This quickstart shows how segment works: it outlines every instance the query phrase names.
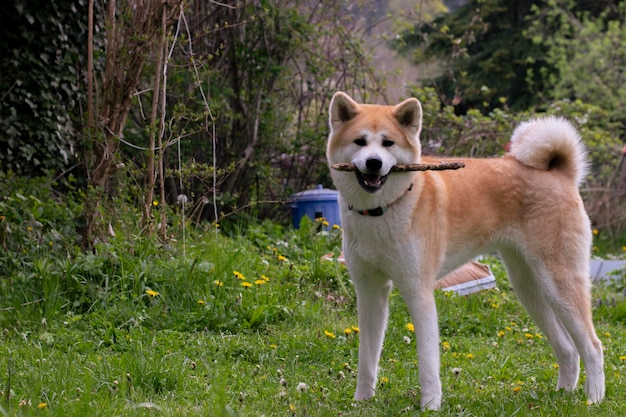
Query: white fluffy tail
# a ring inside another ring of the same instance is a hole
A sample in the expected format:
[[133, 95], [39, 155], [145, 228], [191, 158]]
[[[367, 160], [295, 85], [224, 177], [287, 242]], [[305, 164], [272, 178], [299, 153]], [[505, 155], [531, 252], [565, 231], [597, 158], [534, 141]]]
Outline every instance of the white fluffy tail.
[[549, 116], [542, 118], [536, 119], [521, 123], [512, 134], [510, 154], [519, 161], [528, 166], [544, 170], [557, 170], [572, 178], [578, 187], [584, 180], [588, 171], [587, 153], [580, 136], [572, 124], [564, 118]]

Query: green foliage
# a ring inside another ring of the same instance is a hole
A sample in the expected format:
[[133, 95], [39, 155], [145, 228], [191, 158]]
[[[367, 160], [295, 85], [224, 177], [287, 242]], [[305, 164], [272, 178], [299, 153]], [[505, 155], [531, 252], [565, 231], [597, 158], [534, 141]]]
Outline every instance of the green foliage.
[[[68, 189], [71, 197], [65, 199], [53, 190], [54, 181], [49, 178], [23, 178], [10, 172], [0, 175], [0, 244], [3, 248], [0, 252], [0, 269], [8, 276], [17, 272], [24, 280], [41, 279], [38, 262], [61, 262], [65, 258], [75, 254], [77, 239], [75, 219], [81, 208], [80, 203], [73, 200], [77, 195], [71, 191], [73, 178], [69, 177], [65, 185]], [[42, 254], [51, 255], [49, 259], [44, 260], [40, 258]], [[3, 280], [0, 284], [5, 292], [7, 281]], [[28, 291], [26, 285], [20, 291]], [[31, 276], [26, 272], [31, 267]]]
[[502, 105], [501, 98], [505, 98], [508, 105], [513, 109], [522, 110], [537, 103], [535, 93], [525, 81], [530, 75], [535, 83], [535, 90], [539, 90], [544, 86], [539, 69], [545, 67], [545, 61], [541, 57], [546, 53], [541, 45], [534, 44], [524, 34], [528, 24], [526, 18], [534, 1], [520, 0], [510, 1], [504, 0], [474, 1], [468, 2], [453, 12], [440, 16], [431, 22], [420, 22], [411, 30], [404, 32], [396, 43], [397, 48], [413, 57], [416, 63], [435, 62], [440, 68], [437, 75], [429, 80], [420, 80], [427, 85], [435, 86], [442, 102], [456, 107], [458, 112], [464, 113], [471, 108], [487, 111]]
[[578, 99], [601, 106], [608, 110], [613, 121], [624, 123], [623, 55], [625, 8], [625, 2], [578, 2], [571, 0], [527, 1], [488, 0], [484, 1], [471, 1], [455, 11], [441, 16], [430, 22], [421, 22], [396, 40], [396, 47], [406, 54], [412, 54], [416, 63], [435, 62], [439, 67], [438, 74], [431, 79], [420, 80], [426, 85], [435, 86], [442, 102], [447, 105], [454, 105], [458, 113], [466, 113], [470, 108], [487, 112], [501, 106], [504, 98], [509, 107], [517, 111], [545, 105], [553, 100]]
[[626, 41], [626, 2], [621, 2], [589, 11], [580, 9], [578, 3], [570, 0], [554, 0], [549, 2], [549, 7], [541, 8], [534, 6], [528, 20], [532, 23], [526, 35], [531, 38], [534, 44], [540, 46], [547, 51], [545, 58], [547, 66], [557, 69], [553, 74], [547, 74], [550, 90], [545, 92], [547, 99], [576, 99], [602, 106], [614, 122], [626, 127], [625, 107], [626, 91], [623, 87], [626, 81], [623, 69], [626, 62], [623, 52], [623, 46]]
[[8, 2], [0, 20], [0, 30], [3, 41], [0, 47], [0, 54], [3, 58], [0, 62], [0, 90], [2, 97], [0, 108], [0, 144], [4, 150], [0, 155], [0, 165], [3, 171], [12, 170], [21, 174], [31, 175], [62, 168], [75, 161], [77, 148], [77, 122], [80, 118], [79, 109], [85, 91], [81, 88], [86, 60], [87, 31], [87, 19], [76, 19], [76, 16], [87, 16], [87, 1], [66, 2], [62, 1], [30, 1], [15, 0]]

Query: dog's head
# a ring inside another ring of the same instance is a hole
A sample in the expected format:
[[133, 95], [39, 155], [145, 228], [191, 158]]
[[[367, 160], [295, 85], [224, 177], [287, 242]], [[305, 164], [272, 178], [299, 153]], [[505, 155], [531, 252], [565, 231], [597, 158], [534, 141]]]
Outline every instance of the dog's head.
[[[354, 163], [357, 172], [330, 172], [336, 185], [342, 194], [353, 188], [352, 184], [358, 184], [360, 189], [370, 194], [378, 194], [384, 189], [405, 187], [407, 175], [391, 182], [390, 169], [397, 164], [419, 163], [421, 153], [419, 137], [422, 124], [422, 109], [418, 100], [414, 98], [408, 99], [395, 106], [386, 106], [358, 104], [343, 92], [337, 92], [333, 97], [329, 108], [330, 132], [327, 148], [327, 157], [329, 164], [342, 163]], [[403, 174], [394, 174], [393, 178], [397, 177]]]

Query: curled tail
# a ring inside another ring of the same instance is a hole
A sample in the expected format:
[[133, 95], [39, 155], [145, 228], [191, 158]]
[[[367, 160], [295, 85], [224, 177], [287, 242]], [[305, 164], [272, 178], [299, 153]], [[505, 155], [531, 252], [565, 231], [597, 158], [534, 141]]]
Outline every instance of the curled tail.
[[528, 166], [544, 170], [557, 170], [568, 176], [579, 186], [585, 178], [588, 170], [587, 153], [580, 136], [572, 124], [564, 118], [550, 116], [521, 123], [512, 133], [510, 153], [515, 159]]

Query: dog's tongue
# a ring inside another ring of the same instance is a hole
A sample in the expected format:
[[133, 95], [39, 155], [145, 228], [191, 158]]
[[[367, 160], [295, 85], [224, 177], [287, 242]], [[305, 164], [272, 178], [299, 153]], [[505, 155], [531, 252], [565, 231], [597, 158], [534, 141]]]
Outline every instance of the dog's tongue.
[[363, 175], [364, 178], [366, 183], [371, 187], [377, 187], [381, 185], [381, 178], [383, 178], [376, 175]]

